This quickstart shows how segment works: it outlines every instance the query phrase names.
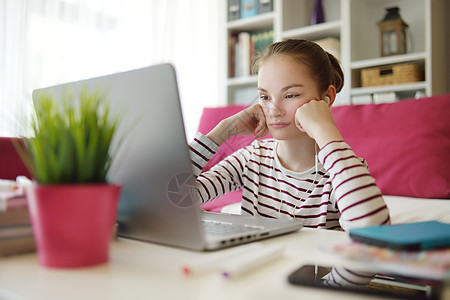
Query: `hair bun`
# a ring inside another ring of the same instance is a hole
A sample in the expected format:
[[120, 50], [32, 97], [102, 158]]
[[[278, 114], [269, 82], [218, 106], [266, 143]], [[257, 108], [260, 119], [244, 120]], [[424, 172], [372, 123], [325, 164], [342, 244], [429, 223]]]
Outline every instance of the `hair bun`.
[[336, 57], [328, 52], [326, 52], [330, 61], [332, 67], [333, 73], [333, 78], [331, 84], [335, 86], [336, 90], [336, 92], [340, 92], [342, 89], [344, 82], [344, 75], [341, 68], [340, 63]]

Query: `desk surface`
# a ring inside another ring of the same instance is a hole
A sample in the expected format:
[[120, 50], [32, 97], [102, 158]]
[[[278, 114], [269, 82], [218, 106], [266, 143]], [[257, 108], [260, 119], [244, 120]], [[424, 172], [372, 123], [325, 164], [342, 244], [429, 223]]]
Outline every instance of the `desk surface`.
[[[50, 269], [41, 267], [38, 263], [36, 254], [31, 254], [0, 258], [0, 299], [149, 299], [260, 299], [295, 299], [306, 296], [311, 299], [361, 299], [361, 295], [290, 285], [287, 281], [287, 276], [304, 263], [329, 263], [338, 262], [338, 257], [318, 249], [319, 243], [332, 240], [346, 240], [349, 236], [344, 232], [308, 229], [303, 229], [298, 232], [262, 241], [264, 245], [280, 244], [285, 246], [285, 252], [283, 257], [258, 268], [237, 278], [225, 279], [217, 271], [195, 276], [186, 276], [181, 273], [181, 264], [215, 253], [205, 253], [123, 239], [112, 242], [109, 263], [93, 267], [76, 269]], [[364, 295], [365, 300], [372, 298]]]

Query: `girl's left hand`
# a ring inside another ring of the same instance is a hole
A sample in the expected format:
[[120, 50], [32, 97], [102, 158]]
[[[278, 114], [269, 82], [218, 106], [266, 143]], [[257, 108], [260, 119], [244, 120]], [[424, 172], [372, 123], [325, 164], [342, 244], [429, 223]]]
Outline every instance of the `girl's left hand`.
[[305, 132], [318, 143], [319, 147], [321, 147], [327, 143], [334, 139], [338, 140], [342, 140], [342, 137], [337, 129], [336, 124], [332, 116], [327, 102], [322, 100], [320, 101], [313, 99], [298, 108], [295, 114], [295, 124], [300, 131]]

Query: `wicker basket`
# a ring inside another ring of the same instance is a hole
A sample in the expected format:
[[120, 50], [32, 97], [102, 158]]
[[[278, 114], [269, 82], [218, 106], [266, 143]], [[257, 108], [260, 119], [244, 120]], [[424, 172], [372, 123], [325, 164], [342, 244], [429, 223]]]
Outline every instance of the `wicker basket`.
[[418, 65], [410, 63], [403, 64], [399, 64], [390, 66], [386, 66], [370, 68], [362, 69], [361, 72], [361, 86], [363, 87], [388, 85], [405, 83], [416, 82], [424, 80], [424, 74]]

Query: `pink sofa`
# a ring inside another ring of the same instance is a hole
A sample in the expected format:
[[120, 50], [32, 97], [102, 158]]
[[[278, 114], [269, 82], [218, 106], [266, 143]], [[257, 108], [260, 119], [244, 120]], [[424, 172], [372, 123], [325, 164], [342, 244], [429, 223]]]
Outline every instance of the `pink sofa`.
[[[332, 113], [343, 136], [353, 148], [357, 155], [366, 159], [370, 170], [383, 194], [391, 212], [391, 217], [395, 224], [410, 221], [436, 219], [450, 223], [450, 202], [446, 199], [450, 199], [450, 120], [448, 116], [450, 109], [450, 94], [426, 98], [405, 100], [390, 104], [337, 106], [332, 108]], [[14, 179], [21, 174], [32, 178], [13, 146], [11, 138], [0, 138], [0, 179]], [[206, 134], [221, 120], [245, 108], [245, 106], [228, 106], [215, 108], [205, 108], [200, 121], [199, 131]], [[202, 205], [202, 209], [219, 212], [238, 212], [241, 192], [237, 191], [223, 196], [206, 204]], [[214, 156], [204, 169], [209, 168], [223, 158], [239, 148], [251, 143], [252, 136], [235, 136], [226, 142]], [[234, 210], [226, 210], [234, 205]]]
[[[403, 100], [395, 103], [381, 104], [338, 106], [332, 108], [332, 114], [344, 138], [352, 147], [357, 155], [366, 159], [370, 170], [383, 194], [388, 205], [395, 217], [394, 223], [430, 219], [436, 219], [450, 223], [450, 202], [442, 199], [450, 199], [450, 119], [448, 115], [450, 111], [450, 93], [427, 98]], [[205, 108], [199, 126], [199, 131], [205, 135], [221, 120], [245, 108], [247, 106], [226, 106], [228, 107]], [[252, 140], [252, 136], [235, 136], [222, 146], [204, 169], [208, 169], [220, 160], [242, 146], [248, 145]], [[235, 191], [201, 206], [205, 210], [230, 212], [224, 208], [240, 201], [241, 191]], [[410, 215], [409, 219], [405, 217], [406, 213]]]

